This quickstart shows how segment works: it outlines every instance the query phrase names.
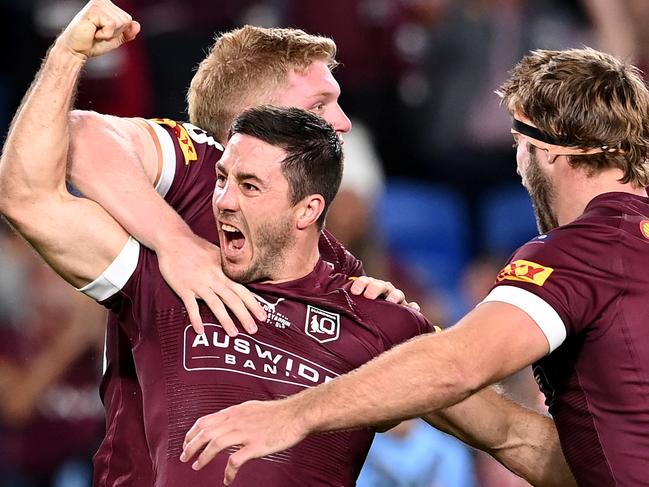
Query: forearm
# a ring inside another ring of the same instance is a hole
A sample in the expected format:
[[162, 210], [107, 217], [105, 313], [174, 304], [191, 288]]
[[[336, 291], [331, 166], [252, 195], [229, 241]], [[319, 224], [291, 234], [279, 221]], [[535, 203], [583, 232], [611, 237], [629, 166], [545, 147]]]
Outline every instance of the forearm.
[[524, 311], [505, 303], [486, 303], [473, 310], [458, 323], [441, 333], [424, 335], [396, 347], [350, 373], [334, 380], [322, 387], [314, 388], [287, 399], [298, 415], [303, 415], [304, 427], [308, 432], [331, 430], [380, 423], [391, 420], [417, 416], [452, 405], [488, 385], [503, 379], [547, 354], [548, 346], [547, 340], [538, 326]]
[[454, 367], [458, 362], [449, 359], [449, 354], [443, 352], [444, 344], [433, 347], [436, 352], [431, 353], [431, 341], [441, 337], [426, 335], [399, 346], [364, 365], [360, 368], [325, 385], [288, 398], [293, 404], [297, 417], [302, 419], [309, 433], [351, 428], [376, 424], [419, 416], [433, 409], [441, 408], [459, 401], [471, 392], [473, 386], [463, 380], [462, 369]]
[[457, 404], [442, 410], [427, 414], [423, 418], [433, 426], [455, 436], [470, 445], [488, 453], [510, 470], [536, 486], [554, 487], [576, 485], [561, 450], [556, 428], [551, 418], [517, 404], [509, 400], [494, 390], [487, 388]]

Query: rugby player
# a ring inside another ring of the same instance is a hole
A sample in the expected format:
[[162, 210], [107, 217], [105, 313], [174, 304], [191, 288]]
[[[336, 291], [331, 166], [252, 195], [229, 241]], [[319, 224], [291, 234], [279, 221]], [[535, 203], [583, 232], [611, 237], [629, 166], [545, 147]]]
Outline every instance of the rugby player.
[[[649, 94], [638, 69], [604, 53], [586, 48], [561, 51], [534, 51], [521, 60], [499, 92], [513, 119], [512, 131], [516, 144], [517, 169], [534, 205], [540, 235], [518, 249], [499, 274], [487, 299], [449, 329], [438, 335], [426, 335], [394, 349], [353, 373], [282, 401], [243, 404], [199, 420], [187, 436], [184, 458], [191, 458], [206, 447], [196, 461], [198, 469], [215, 454], [230, 445], [242, 445], [227, 465], [226, 480], [231, 481], [246, 460], [284, 449], [313, 432], [348, 428], [417, 415], [454, 404], [481, 389], [531, 364], [558, 430], [563, 451], [579, 486], [646, 486], [649, 461], [649, 340], [648, 314], [649, 276], [645, 269], [649, 247], [649, 215], [647, 151], [649, 147]], [[537, 460], [549, 470], [554, 465], [541, 459]]]

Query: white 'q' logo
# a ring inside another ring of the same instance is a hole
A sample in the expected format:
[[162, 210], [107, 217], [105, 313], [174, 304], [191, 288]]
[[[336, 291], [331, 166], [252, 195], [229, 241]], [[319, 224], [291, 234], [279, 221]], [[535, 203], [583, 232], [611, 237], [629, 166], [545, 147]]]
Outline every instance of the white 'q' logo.
[[339, 339], [340, 329], [340, 315], [308, 305], [305, 323], [305, 333], [316, 340], [320, 343], [325, 343]]

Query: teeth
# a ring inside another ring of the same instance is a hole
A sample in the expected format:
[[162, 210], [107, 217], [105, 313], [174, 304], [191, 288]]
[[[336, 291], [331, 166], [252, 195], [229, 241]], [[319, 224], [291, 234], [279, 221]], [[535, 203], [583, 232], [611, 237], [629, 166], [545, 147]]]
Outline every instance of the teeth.
[[227, 224], [222, 224], [221, 227], [223, 231], [230, 232], [239, 232], [239, 230], [237, 228]]

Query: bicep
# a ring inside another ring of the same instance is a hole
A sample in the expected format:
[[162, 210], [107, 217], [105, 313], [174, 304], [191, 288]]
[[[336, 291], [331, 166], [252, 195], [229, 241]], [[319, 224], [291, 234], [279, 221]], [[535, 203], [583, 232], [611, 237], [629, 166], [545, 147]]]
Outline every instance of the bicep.
[[70, 149], [68, 159], [68, 176], [72, 183], [82, 188], [106, 179], [107, 171], [116, 172], [126, 178], [135, 171], [143, 172], [153, 186], [159, 175], [162, 162], [161, 150], [155, 134], [146, 121], [140, 118], [125, 118], [101, 114], [95, 112], [74, 110], [70, 115]]
[[101, 275], [114, 260], [128, 241], [128, 235], [122, 228], [102, 207], [90, 200], [65, 194], [61, 194], [54, 197], [35, 201], [26, 208], [12, 215], [10, 222], [53, 269], [67, 281], [77, 288], [82, 287]]
[[509, 303], [495, 301], [482, 303], [470, 312], [455, 325], [441, 334], [448, 334], [448, 338], [459, 347], [461, 355], [468, 366], [466, 370], [474, 375], [476, 390], [507, 377], [538, 360], [549, 353], [550, 349], [548, 341], [544, 333], [537, 323], [523, 310]]

